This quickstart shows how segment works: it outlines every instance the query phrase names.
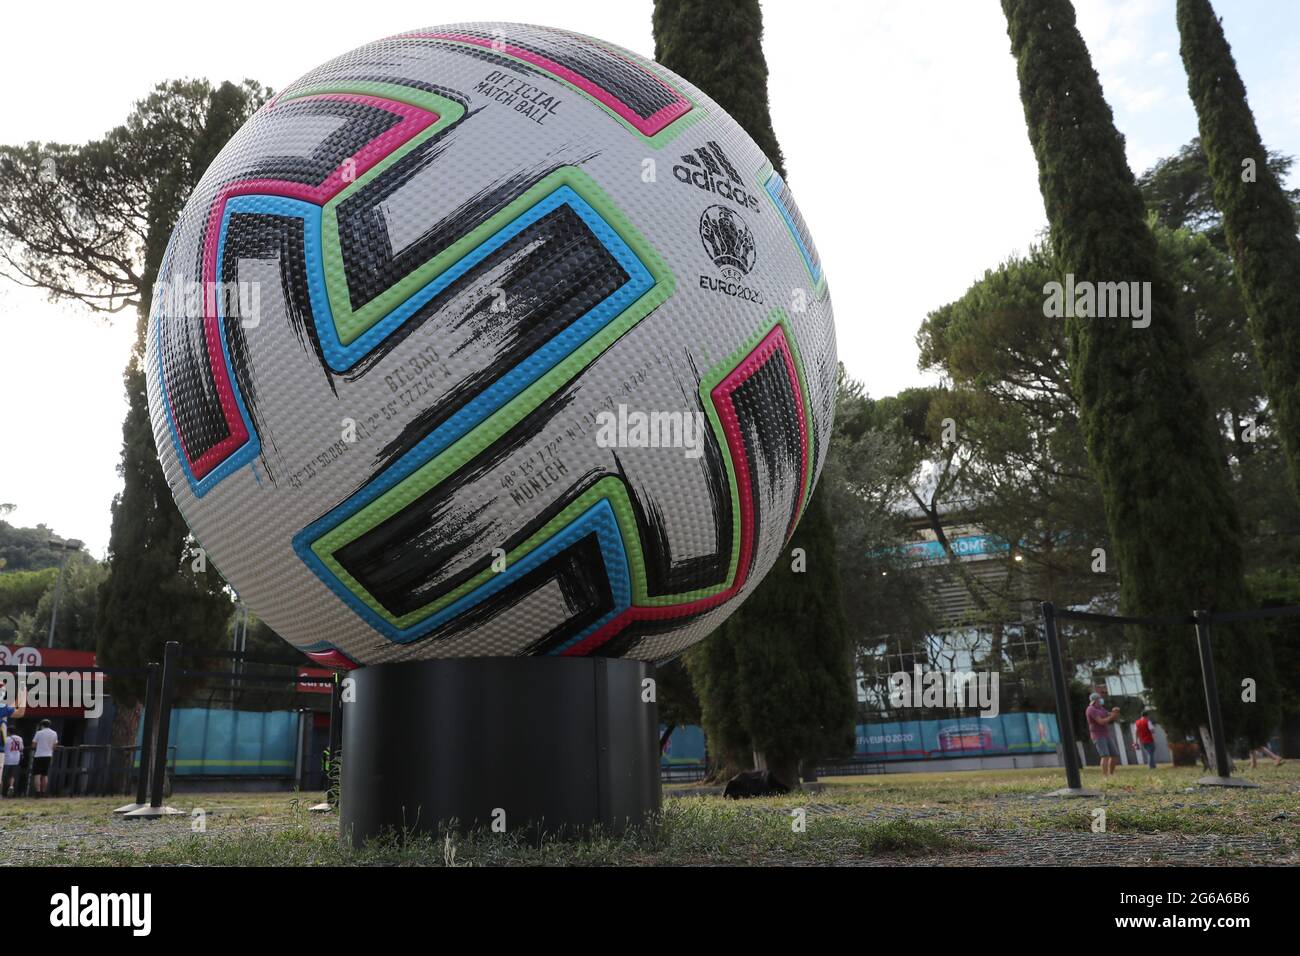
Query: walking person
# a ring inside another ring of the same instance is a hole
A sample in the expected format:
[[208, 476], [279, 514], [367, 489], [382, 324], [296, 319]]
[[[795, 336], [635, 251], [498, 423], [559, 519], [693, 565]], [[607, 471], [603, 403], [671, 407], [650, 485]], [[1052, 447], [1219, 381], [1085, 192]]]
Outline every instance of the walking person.
[[49, 770], [55, 750], [58, 746], [58, 735], [52, 728], [49, 719], [43, 719], [33, 737], [32, 742], [34, 755], [31, 772], [36, 786], [36, 794], [38, 798], [47, 796]]
[[1104, 706], [1105, 702], [1100, 693], [1094, 692], [1089, 696], [1089, 705], [1086, 711], [1086, 717], [1091, 740], [1099, 755], [1103, 779], [1114, 774], [1117, 756], [1109, 734], [1109, 725], [1119, 718], [1119, 707], [1113, 707], [1108, 713]]
[[1251, 768], [1256, 769], [1258, 765], [1258, 756], [1261, 754], [1274, 761], [1275, 766], [1280, 766], [1284, 761], [1282, 757], [1272, 751], [1268, 747], [1260, 745], [1260, 747], [1251, 749], [1250, 756]]
[[7, 797], [15, 797], [18, 789], [18, 782], [24, 750], [24, 739], [15, 731], [9, 733], [4, 745], [4, 758], [3, 775], [0, 779], [0, 793]]
[[5, 755], [3, 773], [0, 777], [0, 793], [8, 793], [11, 777], [16, 780], [21, 758], [23, 742], [21, 737], [17, 737], [17, 745], [19, 749], [19, 760], [13, 771], [10, 770], [9, 740], [12, 735], [10, 734], [9, 720], [24, 717], [26, 710], [26, 703], [24, 690], [20, 689], [17, 693], [17, 706], [12, 706], [5, 702], [0, 702], [0, 744], [3, 748]]
[[1144, 754], [1145, 761], [1149, 769], [1154, 770], [1157, 766], [1155, 751], [1155, 743], [1150, 716], [1150, 708], [1143, 710], [1141, 715], [1134, 725], [1134, 729], [1137, 742]]

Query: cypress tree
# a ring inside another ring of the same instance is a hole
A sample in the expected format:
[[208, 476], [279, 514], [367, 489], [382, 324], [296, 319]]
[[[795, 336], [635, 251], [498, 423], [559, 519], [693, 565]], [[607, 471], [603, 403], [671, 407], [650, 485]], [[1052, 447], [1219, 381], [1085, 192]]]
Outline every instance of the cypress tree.
[[741, 716], [755, 751], [762, 754], [772, 772], [785, 782], [797, 782], [800, 765], [814, 765], [819, 758], [838, 757], [852, 752], [852, 729], [856, 708], [850, 647], [842, 605], [834, 526], [827, 504], [831, 486], [823, 483], [815, 493], [791, 541], [789, 553], [776, 564], [738, 612], [721, 629], [734, 646], [741, 697]]
[[[813, 495], [790, 547], [804, 549], [806, 571], [794, 571], [788, 558], [781, 560], [735, 614], [688, 659], [716, 762], [742, 767], [748, 760], [738, 740], [747, 736], [750, 748], [762, 754], [773, 773], [789, 784], [797, 783], [800, 760], [840, 754], [851, 744], [854, 707], [851, 664], [837, 569], [834, 527], [827, 511], [825, 489], [818, 488]], [[771, 122], [767, 92], [767, 68], [762, 49], [762, 15], [757, 0], [655, 0], [653, 17], [657, 61], [694, 83], [736, 119], [783, 175], [783, 161]]]
[[1250, 317], [1249, 325], [1263, 373], [1265, 388], [1288, 461], [1293, 485], [1300, 495], [1300, 245], [1294, 211], [1286, 193], [1270, 165], [1223, 29], [1208, 0], [1177, 0], [1177, 21], [1181, 39], [1180, 50], [1188, 77], [1189, 93], [1197, 111], [1202, 148], [1209, 163], [1215, 205], [1222, 214], [1229, 249]]
[[768, 70], [762, 47], [762, 14], [758, 0], [655, 0], [652, 17], [656, 60], [699, 87], [743, 127], [780, 174], [785, 177], [783, 157], [771, 123], [767, 86]]
[[[1089, 458], [1099, 483], [1120, 577], [1122, 609], [1133, 615], [1180, 614], [1195, 608], [1234, 609], [1247, 607], [1240, 529], [1207, 403], [1193, 379], [1186, 345], [1174, 316], [1175, 293], [1158, 266], [1156, 240], [1146, 223], [1143, 203], [1069, 0], [1003, 0], [1029, 135], [1038, 164], [1040, 185], [1060, 271], [1091, 282], [1149, 281], [1150, 327], [1136, 329], [1125, 319], [1069, 318], [1065, 320], [1072, 383]], [[1205, 723], [1204, 698], [1196, 649], [1188, 628], [1138, 628], [1137, 658], [1161, 716], [1174, 729], [1186, 731]], [[1260, 741], [1273, 727], [1276, 695], [1261, 690], [1258, 704], [1242, 703], [1241, 680], [1252, 677], [1261, 688], [1274, 686], [1268, 642], [1252, 631], [1221, 628], [1214, 648], [1226, 731]]]
[[716, 779], [725, 779], [752, 766], [753, 741], [742, 717], [743, 711], [734, 635], [723, 626], [687, 652], [684, 659], [700, 708], [700, 724], [706, 736], [710, 776]]
[[[188, 528], [173, 499], [157, 456], [146, 395], [144, 339], [152, 290], [174, 222], [194, 185], [227, 141], [262, 102], [257, 88], [224, 83], [210, 93], [202, 125], [151, 194], [141, 287], [137, 340], [124, 377], [129, 409], [123, 425], [122, 460], [118, 468], [125, 485], [114, 501], [109, 550], [109, 575], [99, 591], [98, 648], [102, 663], [111, 666], [138, 666], [161, 657], [162, 645], [176, 639], [192, 647], [215, 647], [223, 642], [232, 604], [220, 574], [209, 561], [197, 572], [187, 551]], [[143, 690], [143, 680], [115, 676], [113, 692], [119, 703], [136, 701]]]

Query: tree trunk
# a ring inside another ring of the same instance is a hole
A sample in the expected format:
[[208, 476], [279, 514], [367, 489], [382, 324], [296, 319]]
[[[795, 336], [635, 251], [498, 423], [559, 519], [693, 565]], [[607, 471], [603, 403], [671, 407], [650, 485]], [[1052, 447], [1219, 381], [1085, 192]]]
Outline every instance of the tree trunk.
[[767, 768], [775, 779], [784, 785], [792, 792], [800, 790], [799, 768], [800, 762], [797, 757], [785, 755], [781, 756], [768, 755], [766, 759]]
[[[1209, 774], [1217, 775], [1216, 743], [1213, 739], [1208, 726], [1202, 723], [1198, 728], [1201, 747], [1202, 760], [1206, 770]], [[1235, 771], [1235, 763], [1229, 750], [1227, 756], [1227, 765], [1230, 772]]]
[[1300, 714], [1293, 713], [1284, 715], [1281, 729], [1280, 756], [1291, 759], [1300, 758]]
[[1224, 230], [1250, 318], [1249, 324], [1272, 412], [1287, 456], [1293, 485], [1300, 496], [1300, 336], [1297, 332], [1297, 318], [1300, 314], [1300, 245], [1295, 214], [1281, 184], [1273, 174], [1226, 37], [1209, 0], [1177, 0], [1177, 16], [1181, 54], [1187, 72], [1189, 93], [1196, 109], [1202, 146], [1214, 185], [1214, 203], [1223, 216]]
[[119, 747], [134, 747], [143, 713], [143, 703], [137, 702], [130, 705], [120, 705], [116, 707], [110, 738], [112, 746]]

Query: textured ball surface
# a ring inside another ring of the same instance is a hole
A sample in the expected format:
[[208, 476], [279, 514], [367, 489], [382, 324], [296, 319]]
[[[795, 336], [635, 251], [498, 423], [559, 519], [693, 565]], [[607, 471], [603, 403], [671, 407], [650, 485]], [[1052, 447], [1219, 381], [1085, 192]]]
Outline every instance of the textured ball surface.
[[456, 24], [381, 40], [328, 62], [279, 93], [236, 134], [205, 174], [176, 225], [156, 286], [148, 337], [148, 397], [161, 462], [178, 504], [204, 551], [251, 608], [294, 645], [324, 662], [343, 665], [428, 657], [554, 654], [669, 659], [716, 628], [781, 556], [815, 483], [830, 435], [836, 362], [830, 301], [815, 248], [788, 190], [749, 136], [706, 95], [650, 60], [579, 34], [518, 24]]

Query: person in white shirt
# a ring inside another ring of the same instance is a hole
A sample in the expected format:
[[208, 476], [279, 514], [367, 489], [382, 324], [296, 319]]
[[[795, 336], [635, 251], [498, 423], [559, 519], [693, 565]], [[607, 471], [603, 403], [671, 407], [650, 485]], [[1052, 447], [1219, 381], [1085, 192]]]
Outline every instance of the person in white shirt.
[[0, 792], [9, 797], [15, 796], [15, 791], [20, 770], [24, 747], [24, 739], [14, 731], [8, 735], [5, 746], [3, 776], [0, 780]]
[[55, 748], [58, 746], [58, 735], [52, 728], [49, 720], [45, 719], [40, 722], [40, 727], [33, 736], [34, 756], [32, 766], [32, 773], [36, 787], [37, 798], [46, 796], [49, 770]]
[[[0, 687], [0, 741], [7, 741], [9, 728], [8, 724], [10, 720], [23, 717], [26, 712], [25, 692], [20, 688], [17, 695], [17, 706], [10, 706], [5, 697], [5, 690]], [[9, 773], [6, 767], [3, 775], [0, 779], [0, 791], [3, 791], [3, 784], [8, 783]], [[6, 755], [6, 766], [9, 760]], [[5, 749], [7, 754], [7, 743]]]

